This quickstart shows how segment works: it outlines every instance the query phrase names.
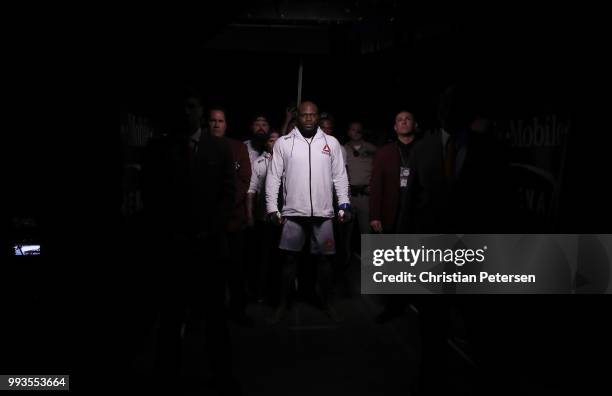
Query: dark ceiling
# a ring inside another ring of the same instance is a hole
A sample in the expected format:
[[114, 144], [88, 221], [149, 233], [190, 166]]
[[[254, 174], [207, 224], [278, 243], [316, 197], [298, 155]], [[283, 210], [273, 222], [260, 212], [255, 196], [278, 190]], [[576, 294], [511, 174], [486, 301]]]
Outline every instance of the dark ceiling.
[[[140, 106], [155, 114], [174, 105], [169, 98], [177, 98], [186, 86], [196, 87], [211, 103], [220, 103], [238, 113], [238, 124], [243, 124], [254, 103], [279, 117], [288, 101], [295, 100], [297, 88], [297, 71], [300, 60], [304, 62], [304, 96], [318, 100], [333, 111], [346, 114], [370, 114], [373, 122], [398, 107], [421, 107], [426, 120], [434, 117], [438, 95], [449, 85], [460, 81], [474, 90], [496, 91], [504, 104], [490, 100], [490, 106], [501, 108], [513, 105], [554, 107], [563, 102], [564, 93], [573, 82], [566, 77], [575, 71], [567, 56], [579, 57], [576, 29], [551, 15], [546, 19], [532, 18], [524, 11], [522, 19], [502, 18], [502, 13], [493, 13], [486, 17], [464, 14], [445, 21], [415, 16], [410, 3], [397, 1], [304, 1], [300, 2], [274, 1], [240, 2], [229, 0], [213, 4], [207, 2], [204, 10], [184, 10], [179, 14], [166, 13], [160, 18], [127, 18], [127, 32], [123, 41], [123, 101], [130, 109]], [[524, 87], [529, 87], [530, 94], [523, 94]]]

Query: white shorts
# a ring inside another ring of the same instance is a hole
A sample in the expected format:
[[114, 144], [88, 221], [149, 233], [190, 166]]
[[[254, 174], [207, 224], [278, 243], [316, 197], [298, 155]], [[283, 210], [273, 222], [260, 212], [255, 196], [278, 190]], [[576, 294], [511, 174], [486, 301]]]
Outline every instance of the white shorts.
[[293, 252], [301, 252], [306, 241], [306, 237], [310, 236], [310, 250], [312, 254], [317, 254], [330, 255], [335, 254], [335, 243], [333, 229], [333, 223], [331, 218], [292, 217], [287, 219], [283, 226], [279, 247], [280, 249]]

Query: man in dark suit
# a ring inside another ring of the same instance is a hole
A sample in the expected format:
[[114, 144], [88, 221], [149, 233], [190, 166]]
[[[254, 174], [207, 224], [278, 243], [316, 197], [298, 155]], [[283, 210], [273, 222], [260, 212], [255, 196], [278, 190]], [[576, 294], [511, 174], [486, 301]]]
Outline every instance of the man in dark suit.
[[[153, 142], [149, 148], [149, 158], [144, 167], [144, 203], [151, 216], [151, 224], [157, 236], [150, 244], [158, 251], [160, 300], [161, 307], [156, 364], [156, 371], [162, 383], [159, 389], [165, 392], [175, 388], [179, 381], [182, 339], [185, 334], [204, 335], [207, 352], [198, 350], [195, 357], [198, 361], [203, 356], [209, 356], [214, 379], [223, 389], [233, 385], [231, 370], [229, 334], [225, 317], [225, 284], [220, 259], [225, 253], [226, 247], [225, 232], [233, 206], [235, 193], [235, 173], [231, 149], [227, 141], [204, 133], [198, 123], [190, 123], [191, 128]], [[188, 97], [186, 103], [186, 114], [196, 120], [201, 119], [203, 114], [201, 101], [196, 97]]]

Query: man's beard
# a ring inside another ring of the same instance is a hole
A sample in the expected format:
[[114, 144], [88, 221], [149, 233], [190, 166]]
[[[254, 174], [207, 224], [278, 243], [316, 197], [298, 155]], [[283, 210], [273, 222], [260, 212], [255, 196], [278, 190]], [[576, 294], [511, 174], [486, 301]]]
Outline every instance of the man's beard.
[[257, 152], [261, 153], [265, 150], [265, 146], [269, 138], [269, 134], [255, 134], [251, 140], [251, 143], [253, 147]]
[[314, 136], [315, 132], [316, 132], [317, 128], [316, 126], [313, 126], [313, 128], [309, 130], [308, 130], [302, 126], [298, 126], [298, 128], [300, 132], [304, 137], [309, 138], [313, 136]]

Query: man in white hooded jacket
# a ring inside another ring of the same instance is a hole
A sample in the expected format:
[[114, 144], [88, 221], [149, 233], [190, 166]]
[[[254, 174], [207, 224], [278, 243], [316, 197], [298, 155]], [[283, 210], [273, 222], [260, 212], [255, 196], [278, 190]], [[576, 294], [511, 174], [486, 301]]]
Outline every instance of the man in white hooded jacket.
[[[335, 245], [332, 220], [335, 215], [333, 200], [334, 188], [338, 199], [338, 214], [340, 222], [347, 221], [350, 215], [349, 184], [340, 144], [333, 136], [326, 135], [318, 126], [318, 108], [313, 102], [303, 102], [299, 107], [296, 127], [287, 135], [279, 139], [274, 146], [272, 160], [269, 165], [266, 181], [266, 209], [272, 220], [283, 227], [279, 248], [287, 253], [287, 261], [283, 269], [280, 304], [275, 319], [280, 320], [287, 310], [289, 292], [297, 271], [297, 256], [302, 250], [308, 237], [310, 241], [310, 250], [318, 259], [318, 280], [320, 293], [324, 308], [333, 320], [338, 320], [337, 315], [330, 305], [331, 283], [331, 263], [326, 256], [335, 254]], [[278, 209], [278, 196], [282, 181], [283, 206], [281, 214]]]

